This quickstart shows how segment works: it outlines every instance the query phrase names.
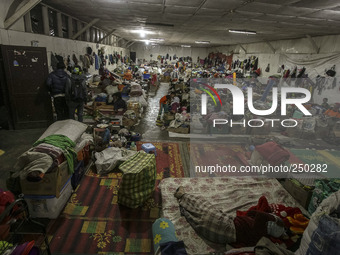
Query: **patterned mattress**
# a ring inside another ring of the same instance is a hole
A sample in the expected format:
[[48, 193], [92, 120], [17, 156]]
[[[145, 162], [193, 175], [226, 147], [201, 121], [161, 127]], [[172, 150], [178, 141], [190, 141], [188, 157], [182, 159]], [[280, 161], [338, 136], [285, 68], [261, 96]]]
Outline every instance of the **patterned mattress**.
[[162, 180], [159, 186], [162, 194], [162, 205], [163, 217], [170, 219], [174, 223], [179, 240], [183, 240], [187, 248], [188, 254], [208, 254], [217, 250], [224, 249], [224, 247], [217, 247], [207, 243], [200, 238], [186, 220], [180, 213], [177, 200], [173, 195], [176, 190], [179, 186], [183, 186], [186, 192], [199, 195], [210, 200], [214, 207], [236, 215], [236, 210], [246, 210], [257, 204], [259, 198], [264, 194], [270, 204], [282, 204], [286, 206], [299, 207], [305, 215], [309, 215], [282, 186], [276, 179], [262, 178], [243, 178], [231, 177], [229, 178], [167, 178]]

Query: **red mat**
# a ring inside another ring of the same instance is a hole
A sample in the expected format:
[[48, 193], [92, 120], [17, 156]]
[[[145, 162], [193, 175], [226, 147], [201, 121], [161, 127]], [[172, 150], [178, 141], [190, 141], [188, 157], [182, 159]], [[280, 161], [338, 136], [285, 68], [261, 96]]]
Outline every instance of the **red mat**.
[[[161, 179], [169, 177], [184, 177], [183, 168], [179, 151], [179, 147], [177, 143], [153, 143], [157, 149], [156, 166], [157, 164], [157, 176], [156, 187], [152, 197], [142, 207], [135, 209], [131, 209], [117, 204], [117, 194], [121, 177], [119, 172], [109, 174], [108, 176], [102, 177], [90, 171], [82, 180], [76, 191], [72, 196], [63, 213], [54, 223], [49, 234], [53, 236], [50, 245], [52, 253], [65, 254], [114, 254], [153, 254], [152, 231], [151, 232], [152, 223], [160, 216], [161, 204], [161, 198], [160, 191], [157, 186]], [[138, 144], [140, 148], [141, 143]]]

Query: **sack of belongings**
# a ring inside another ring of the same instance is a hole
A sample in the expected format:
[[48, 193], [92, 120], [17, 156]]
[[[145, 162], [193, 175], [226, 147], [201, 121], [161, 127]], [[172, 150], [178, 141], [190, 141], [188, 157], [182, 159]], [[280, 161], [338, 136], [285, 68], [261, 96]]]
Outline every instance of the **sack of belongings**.
[[118, 203], [122, 205], [126, 206], [130, 208], [136, 208], [144, 204], [150, 197], [155, 188], [156, 172], [156, 162], [154, 154], [148, 154], [143, 151], [139, 151], [137, 154], [131, 157], [126, 161], [120, 165], [119, 169], [123, 172], [123, 176], [118, 193]]

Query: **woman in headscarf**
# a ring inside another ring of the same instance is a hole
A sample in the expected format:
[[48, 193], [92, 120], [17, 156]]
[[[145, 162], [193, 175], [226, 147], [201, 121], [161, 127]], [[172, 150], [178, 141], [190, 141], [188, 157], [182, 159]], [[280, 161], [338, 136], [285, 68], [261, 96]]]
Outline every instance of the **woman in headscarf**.
[[171, 112], [173, 113], [177, 113], [180, 106], [180, 101], [179, 97], [175, 96], [177, 97], [174, 97], [173, 102], [171, 104]]

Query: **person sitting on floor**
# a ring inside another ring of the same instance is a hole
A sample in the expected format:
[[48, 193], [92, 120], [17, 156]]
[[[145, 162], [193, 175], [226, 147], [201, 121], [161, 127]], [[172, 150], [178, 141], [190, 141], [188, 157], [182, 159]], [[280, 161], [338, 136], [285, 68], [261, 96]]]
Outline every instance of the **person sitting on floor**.
[[334, 119], [339, 119], [340, 118], [340, 114], [339, 110], [340, 108], [337, 104], [333, 104], [335, 105], [332, 105], [329, 109], [324, 112], [324, 115], [327, 115], [329, 117], [336, 118]]
[[265, 236], [279, 238], [285, 234], [284, 222], [278, 217], [269, 213], [258, 211], [250, 211], [244, 216], [237, 216], [235, 217], [220, 210], [212, 210], [213, 207], [211, 203], [198, 195], [187, 194], [182, 186], [176, 190], [174, 195], [178, 200], [181, 213], [199, 236], [211, 242], [224, 245], [229, 244], [239, 247], [251, 246], [255, 246], [260, 239]]
[[116, 113], [121, 112], [122, 112], [122, 113], [126, 111], [127, 107], [127, 105], [125, 101], [123, 100], [120, 92], [118, 92], [112, 95], [113, 99], [112, 103], [113, 105], [114, 110]]

